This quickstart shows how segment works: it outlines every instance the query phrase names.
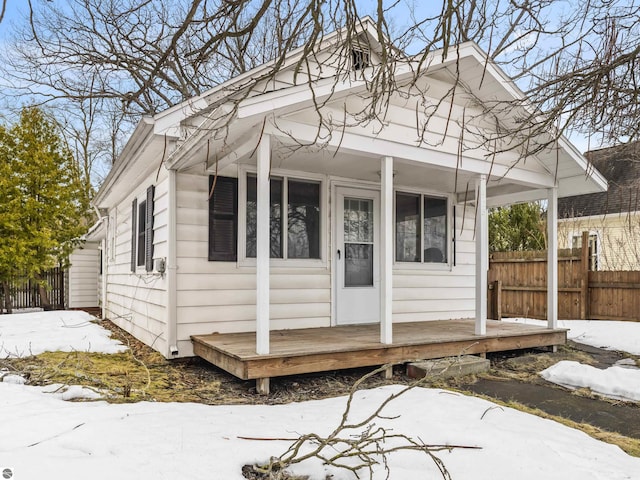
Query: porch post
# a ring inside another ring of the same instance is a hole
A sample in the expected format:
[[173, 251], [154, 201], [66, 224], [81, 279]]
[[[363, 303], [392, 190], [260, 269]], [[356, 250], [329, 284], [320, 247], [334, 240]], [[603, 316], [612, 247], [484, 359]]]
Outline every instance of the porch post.
[[547, 316], [549, 328], [557, 328], [558, 320], [558, 252], [557, 215], [558, 189], [556, 187], [547, 189], [548, 206], [547, 211]]
[[269, 296], [270, 288], [269, 284], [270, 276], [270, 187], [269, 173], [270, 169], [270, 138], [269, 134], [263, 134], [257, 149], [257, 199], [256, 252], [256, 354], [268, 354], [270, 349], [269, 342], [270, 316], [269, 309], [270, 305]]
[[480, 175], [476, 180], [476, 224], [475, 231], [476, 265], [476, 308], [475, 335], [486, 335], [487, 305], [488, 239], [488, 226], [486, 200], [486, 175]]
[[393, 157], [382, 157], [381, 162], [381, 258], [380, 264], [381, 268], [381, 278], [380, 291], [381, 295], [380, 308], [380, 342], [384, 344], [392, 344], [392, 324], [393, 254]]

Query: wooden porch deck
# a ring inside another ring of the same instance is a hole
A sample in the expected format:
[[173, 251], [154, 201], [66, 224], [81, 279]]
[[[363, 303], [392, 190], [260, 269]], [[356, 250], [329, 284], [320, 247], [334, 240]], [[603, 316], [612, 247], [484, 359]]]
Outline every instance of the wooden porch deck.
[[405, 362], [465, 354], [476, 354], [564, 344], [566, 340], [566, 330], [487, 320], [487, 336], [474, 335], [474, 319], [465, 319], [393, 324], [393, 344], [387, 345], [379, 343], [380, 327], [376, 324], [270, 331], [270, 355], [259, 355], [255, 353], [256, 346], [255, 333], [208, 334], [192, 336], [195, 354], [241, 379], [267, 379], [271, 377]]

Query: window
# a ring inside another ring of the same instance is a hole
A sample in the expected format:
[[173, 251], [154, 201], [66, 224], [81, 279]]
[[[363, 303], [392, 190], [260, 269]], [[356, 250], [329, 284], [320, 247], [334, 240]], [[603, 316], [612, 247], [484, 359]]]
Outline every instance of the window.
[[[270, 182], [270, 258], [305, 259], [320, 259], [320, 182], [315, 182], [288, 178], [272, 178]], [[247, 175], [246, 217], [246, 257], [251, 258], [256, 258], [257, 194], [257, 178], [252, 175]]]
[[352, 68], [356, 71], [360, 71], [369, 66], [370, 61], [370, 57], [369, 52], [363, 49], [357, 48], [353, 48], [351, 51]]
[[429, 196], [428, 195], [399, 192], [396, 195], [396, 262], [435, 263], [447, 263], [448, 259], [447, 238], [447, 222], [448, 203], [446, 198]]
[[145, 248], [146, 218], [146, 201], [142, 201], [138, 207], [138, 219], [137, 248], [137, 261], [136, 265], [141, 266], [145, 265]]
[[[589, 271], [598, 271], [598, 243], [597, 234], [589, 234], [588, 242], [589, 256]], [[574, 249], [578, 249], [582, 248], [582, 235], [573, 235], [571, 247]]]
[[149, 272], [153, 270], [153, 230], [154, 208], [154, 186], [152, 185], [147, 188], [146, 195], [146, 199], [138, 203], [138, 198], [134, 199], [132, 203], [131, 224], [131, 271], [135, 273], [137, 266], [145, 266], [145, 270]]

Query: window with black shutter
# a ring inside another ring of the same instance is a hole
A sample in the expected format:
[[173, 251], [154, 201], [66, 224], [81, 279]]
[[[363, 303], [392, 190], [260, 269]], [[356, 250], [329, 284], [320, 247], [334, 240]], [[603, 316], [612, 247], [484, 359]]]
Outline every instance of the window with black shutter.
[[[136, 258], [137, 260], [136, 254], [137, 248], [136, 250], [137, 241], [136, 243], [138, 233], [137, 230], [137, 217], [138, 213], [137, 204], [137, 199], [132, 200], [131, 223], [131, 271], [134, 272], [136, 271]], [[115, 250], [115, 241], [112, 247]]]
[[[211, 196], [209, 200], [209, 246], [208, 257], [209, 261], [237, 261], [237, 238], [238, 222], [237, 197], [238, 183], [236, 178], [218, 176]], [[211, 176], [209, 180], [209, 193], [211, 191], [215, 177]]]
[[146, 195], [146, 199], [138, 203], [136, 198], [132, 204], [132, 230], [131, 253], [131, 268], [132, 272], [136, 272], [136, 267], [143, 266], [147, 272], [153, 271], [153, 231], [154, 209], [154, 197], [155, 187], [152, 185], [147, 188]]
[[145, 222], [144, 265], [147, 272], [153, 271], [153, 247], [154, 245], [153, 240], [154, 208], [154, 195], [155, 189], [153, 185], [152, 185], [147, 188], [146, 197]]
[[145, 250], [146, 218], [146, 201], [139, 202], [138, 211], [138, 222], [137, 245], [137, 259], [136, 266], [143, 266], [145, 263]]

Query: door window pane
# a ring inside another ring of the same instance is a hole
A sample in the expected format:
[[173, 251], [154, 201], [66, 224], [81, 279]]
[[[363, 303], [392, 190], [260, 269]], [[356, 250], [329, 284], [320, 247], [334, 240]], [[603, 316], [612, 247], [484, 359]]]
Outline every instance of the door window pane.
[[[282, 179], [274, 179], [272, 178], [270, 182], [270, 258], [282, 258], [282, 237], [281, 233], [282, 229]], [[247, 193], [246, 216], [246, 256], [250, 258], [256, 258], [256, 238], [257, 216], [257, 178], [254, 176], [247, 176]]]
[[288, 180], [288, 225], [287, 254], [288, 258], [305, 258], [320, 259], [320, 183]]
[[352, 243], [350, 244], [345, 244], [345, 287], [354, 287], [373, 286], [373, 244], [364, 244]]
[[344, 198], [344, 246], [345, 250], [344, 273], [344, 279], [345, 287], [356, 287], [373, 286], [374, 226], [373, 199], [348, 198]]
[[447, 250], [446, 246], [447, 234], [447, 199], [430, 197], [424, 196], [424, 262], [439, 263], [447, 263]]
[[373, 242], [373, 201], [369, 199], [344, 198], [344, 242]]
[[420, 195], [403, 193], [396, 194], [396, 261], [407, 262], [420, 262], [420, 238], [421, 234], [420, 229]]

